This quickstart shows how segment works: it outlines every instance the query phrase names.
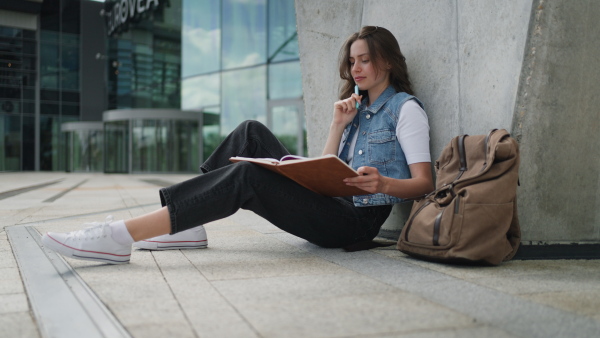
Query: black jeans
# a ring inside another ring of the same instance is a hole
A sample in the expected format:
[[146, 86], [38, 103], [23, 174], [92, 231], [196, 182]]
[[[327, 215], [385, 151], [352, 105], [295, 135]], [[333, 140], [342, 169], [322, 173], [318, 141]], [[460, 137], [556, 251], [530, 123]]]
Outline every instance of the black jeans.
[[202, 224], [230, 216], [240, 208], [252, 211], [283, 230], [323, 247], [341, 247], [358, 242], [373, 239], [391, 211], [391, 206], [355, 207], [350, 198], [334, 198], [322, 196], [307, 189], [287, 178], [256, 165], [246, 162], [232, 164], [228, 159], [233, 156], [281, 158], [289, 153], [285, 148], [265, 126], [255, 121], [246, 121], [236, 128], [219, 146], [201, 167], [203, 174], [184, 182], [160, 190], [161, 204], [168, 207], [173, 234]]

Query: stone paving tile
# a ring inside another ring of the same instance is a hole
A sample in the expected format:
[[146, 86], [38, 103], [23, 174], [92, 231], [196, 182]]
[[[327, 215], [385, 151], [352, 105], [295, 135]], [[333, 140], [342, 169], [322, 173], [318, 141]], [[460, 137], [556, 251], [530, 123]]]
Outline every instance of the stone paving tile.
[[584, 290], [600, 290], [600, 278], [597, 273], [581, 274], [577, 275], [557, 273], [547, 274], [506, 276], [493, 278], [474, 278], [469, 281], [510, 294], [526, 294], [544, 292], [554, 292], [567, 289]]
[[227, 218], [232, 222], [242, 224], [246, 227], [254, 230], [264, 234], [284, 232], [284, 231], [273, 225], [259, 216], [251, 212], [239, 212]]
[[[138, 298], [134, 301], [110, 302], [108, 305], [110, 309], [124, 326], [128, 330], [133, 327], [154, 323], [166, 326], [177, 326], [179, 333], [174, 336], [179, 336], [183, 333], [193, 331], [180, 307], [178, 302], [175, 299], [155, 298], [150, 294], [145, 297]], [[152, 337], [159, 337], [158, 333], [154, 333]]]
[[454, 329], [443, 329], [434, 331], [414, 332], [410, 333], [388, 334], [377, 335], [381, 338], [483, 338], [481, 337], [490, 338], [517, 338], [517, 337], [497, 328], [486, 326], [478, 326], [476, 327]]
[[[278, 337], [283, 332], [289, 337], [324, 337], [374, 335], [393, 332], [407, 332], [418, 330], [437, 328], [460, 328], [472, 325], [472, 319], [461, 314], [407, 293], [396, 290], [367, 277], [356, 274], [351, 278], [341, 279], [330, 276], [329, 283], [320, 276], [305, 276], [222, 281], [212, 282], [215, 286], [264, 337]], [[375, 285], [372, 290], [364, 284]], [[384, 292], [376, 292], [383, 289], [390, 291]]]
[[1, 316], [7, 313], [18, 312], [24, 312], [29, 311], [29, 308], [26, 293], [11, 293], [9, 294], [0, 294], [0, 316]]
[[[23, 293], [25, 292], [19, 271], [19, 270], [16, 266], [14, 267], [0, 268], [0, 294], [12, 294]], [[1, 257], [6, 255], [0, 254], [0, 258]]]
[[208, 280], [221, 280], [236, 279], [259, 278], [285, 276], [321, 274], [334, 273], [343, 271], [343, 268], [317, 258], [311, 257], [306, 258], [288, 259], [256, 260], [251, 259], [242, 261], [230, 262], [196, 263], [191, 257], [190, 259], [199, 270], [205, 275]]
[[289, 258], [296, 258], [300, 255], [307, 254], [306, 252], [298, 248], [289, 245], [269, 236], [266, 236], [254, 231], [240, 230], [227, 231], [225, 230], [211, 232], [209, 228], [208, 235], [209, 247], [205, 250], [190, 250], [185, 252], [197, 255], [196, 259], [199, 261], [212, 262], [216, 260], [243, 260], [266, 259]]
[[401, 292], [396, 288], [363, 275], [347, 270], [334, 274], [321, 274], [250, 279], [240, 280], [224, 280], [211, 282], [217, 289], [224, 290], [223, 294], [227, 296], [231, 302], [260, 303], [276, 302], [282, 299], [296, 300], [303, 299], [315, 299], [341, 297], [347, 297], [359, 294], [377, 294]]
[[59, 179], [64, 178], [69, 175], [62, 173], [56, 173], [44, 172], [32, 173], [21, 172], [17, 173], [0, 173], [0, 193], [13, 190], [35, 185]]
[[5, 250], [8, 251], [4, 254], [0, 254], [0, 271], [4, 268], [16, 268], [17, 264], [14, 257], [9, 250]]
[[6, 231], [2, 228], [0, 228], [0, 252], [3, 251], [11, 251], [11, 248]]
[[181, 251], [165, 251], [163, 252], [154, 252], [153, 254], [160, 269], [197, 335], [201, 337], [221, 337], [225, 338], [232, 337], [259, 337], [254, 330], [238, 312], [214, 287], [191, 263]]
[[40, 337], [40, 335], [34, 320], [28, 311], [21, 312], [3, 313], [0, 316], [0, 337], [12, 337], [35, 338]]
[[500, 291], [508, 294], [512, 294], [537, 303], [551, 306], [562, 310], [589, 316], [596, 319], [600, 319], [600, 268], [600, 260], [554, 260], [550, 261], [536, 260], [525, 261], [517, 260], [506, 262], [494, 267], [456, 266], [440, 264], [415, 260], [394, 249], [386, 248], [374, 250], [378, 253], [390, 257], [409, 260], [413, 264]]
[[170, 337], [185, 338], [189, 337], [197, 338], [198, 336], [193, 334], [193, 331], [189, 330], [181, 330], [181, 322], [171, 322], [162, 320], [157, 323], [151, 322], [140, 325], [131, 326], [127, 328], [129, 333], [134, 337], [150, 338], [155, 337], [159, 338]]
[[548, 305], [559, 309], [576, 313], [580, 315], [585, 315], [600, 321], [600, 288], [591, 290], [580, 290], [569, 288], [566, 291], [544, 292], [521, 295], [524, 298], [539, 303]]
[[97, 262], [76, 260], [67, 258], [67, 260], [79, 275], [94, 291], [103, 301], [109, 304], [121, 302], [127, 300], [134, 303], [138, 301], [149, 297], [152, 299], [164, 299], [168, 300], [173, 299], [172, 293], [159, 270], [151, 253], [146, 251], [142, 252], [133, 251], [132, 253], [131, 264], [111, 265]]

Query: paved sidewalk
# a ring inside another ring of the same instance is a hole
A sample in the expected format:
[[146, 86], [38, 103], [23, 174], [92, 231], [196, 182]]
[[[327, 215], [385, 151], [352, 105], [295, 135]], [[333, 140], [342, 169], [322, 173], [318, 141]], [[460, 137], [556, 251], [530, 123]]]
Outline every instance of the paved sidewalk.
[[158, 187], [188, 179], [192, 175], [122, 175], [43, 173], [0, 173], [0, 337], [221, 337], [600, 337], [600, 260], [512, 261], [497, 267], [460, 267], [421, 262], [407, 257], [392, 246], [368, 251], [349, 253], [336, 249], [323, 249], [283, 232], [250, 212], [242, 211], [228, 218], [206, 225], [209, 247], [201, 250], [152, 252], [134, 249], [130, 264], [117, 266], [62, 258], [43, 249], [39, 243], [39, 236], [47, 231], [68, 231], [80, 229], [84, 222], [101, 221], [109, 214], [116, 219], [128, 218], [159, 208]]

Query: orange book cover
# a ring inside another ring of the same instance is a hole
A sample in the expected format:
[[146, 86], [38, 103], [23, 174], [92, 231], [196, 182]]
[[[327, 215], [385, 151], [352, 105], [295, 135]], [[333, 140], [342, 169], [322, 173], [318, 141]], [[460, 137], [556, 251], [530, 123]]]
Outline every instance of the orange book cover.
[[343, 181], [345, 178], [358, 176], [358, 173], [335, 155], [326, 155], [319, 157], [309, 158], [292, 155], [288, 155], [280, 159], [264, 158], [233, 157], [229, 160], [234, 162], [246, 161], [251, 162], [278, 173], [291, 179], [310, 190], [325, 196], [335, 197], [361, 195], [370, 194], [370, 193], [359, 188], [346, 185]]

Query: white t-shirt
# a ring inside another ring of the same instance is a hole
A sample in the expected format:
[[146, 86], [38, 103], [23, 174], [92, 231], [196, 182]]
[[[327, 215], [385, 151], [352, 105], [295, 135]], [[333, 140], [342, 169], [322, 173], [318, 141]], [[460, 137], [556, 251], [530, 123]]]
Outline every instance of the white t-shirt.
[[[405, 102], [401, 109], [398, 122], [396, 128], [396, 133], [397, 139], [405, 155], [408, 165], [415, 163], [426, 162], [431, 162], [429, 146], [429, 128], [427, 116], [425, 112], [415, 100], [410, 100]], [[353, 136], [346, 161], [352, 167], [352, 159], [357, 139], [360, 131], [358, 129]], [[341, 142], [337, 153], [340, 154], [345, 142]]]

